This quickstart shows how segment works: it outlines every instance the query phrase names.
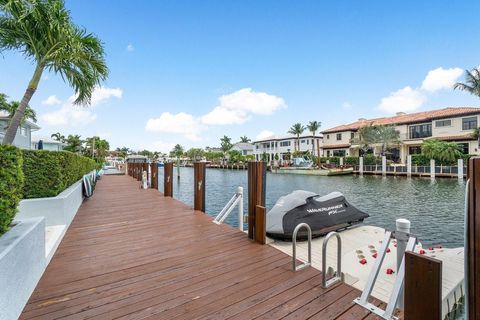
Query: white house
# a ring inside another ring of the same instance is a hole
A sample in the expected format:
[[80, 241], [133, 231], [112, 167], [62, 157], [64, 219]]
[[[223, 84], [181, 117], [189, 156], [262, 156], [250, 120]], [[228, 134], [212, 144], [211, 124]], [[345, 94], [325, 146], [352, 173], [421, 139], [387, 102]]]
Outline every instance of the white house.
[[[32, 142], [31, 141], [32, 132], [40, 129], [41, 128], [34, 123], [29, 121], [26, 121], [20, 125], [17, 131], [13, 144], [14, 145], [22, 149], [31, 149]], [[5, 135], [6, 129], [8, 125], [10, 118], [4, 115], [5, 114], [0, 114], [0, 141], [2, 141]]]
[[40, 140], [42, 143], [41, 142], [43, 151], [44, 150], [55, 151], [59, 151], [63, 150], [66, 145], [67, 147], [67, 144], [55, 140], [50, 137], [40, 136], [33, 136], [32, 139], [31, 145], [31, 149], [40, 149]]
[[237, 142], [232, 146], [231, 150], [235, 150], [238, 151], [244, 156], [253, 154], [254, 147], [252, 143], [241, 142]]
[[253, 152], [256, 160], [261, 160], [264, 152], [268, 161], [274, 160], [278, 155], [278, 159], [287, 160], [294, 151], [307, 152], [305, 151], [313, 152], [314, 155], [317, 155], [318, 149], [322, 147], [323, 141], [323, 137], [320, 135], [313, 136], [312, 134], [299, 136], [297, 148], [296, 146], [298, 138], [292, 135], [278, 136], [273, 136], [253, 142]]

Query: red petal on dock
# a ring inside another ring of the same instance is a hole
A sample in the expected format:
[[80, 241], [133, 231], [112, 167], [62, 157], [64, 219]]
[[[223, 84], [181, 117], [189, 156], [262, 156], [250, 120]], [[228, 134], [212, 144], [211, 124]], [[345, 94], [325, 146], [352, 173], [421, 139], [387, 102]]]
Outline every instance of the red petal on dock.
[[419, 251], [419, 254], [423, 254], [422, 255], [426, 253], [426, 251], [422, 249]]
[[379, 254], [375, 253], [371, 256], [374, 258], [377, 258], [377, 255]]
[[389, 268], [386, 270], [386, 274], [390, 275], [394, 273], [395, 273], [393, 269]]
[[365, 259], [366, 258], [362, 259], [358, 262], [361, 262], [359, 263], [363, 265], [367, 264], [367, 260]]
[[433, 247], [429, 247], [428, 250], [433, 250], [434, 248]]
[[390, 248], [387, 248], [386, 252], [389, 253], [391, 251]]

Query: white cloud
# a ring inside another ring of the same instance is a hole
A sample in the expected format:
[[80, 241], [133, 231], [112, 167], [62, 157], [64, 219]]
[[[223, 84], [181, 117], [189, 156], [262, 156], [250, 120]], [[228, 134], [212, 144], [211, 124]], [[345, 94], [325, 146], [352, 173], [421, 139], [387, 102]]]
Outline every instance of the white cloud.
[[133, 52], [135, 49], [133, 45], [132, 44], [128, 44], [126, 48], [127, 51], [129, 52]]
[[244, 88], [230, 94], [224, 95], [219, 98], [219, 105], [217, 106], [210, 112], [201, 117], [201, 121], [206, 124], [215, 125], [241, 124], [245, 122], [249, 119], [251, 114], [264, 115], [269, 115], [280, 109], [287, 107], [283, 98], [268, 94], [264, 92], [256, 92], [249, 88]]
[[256, 140], [260, 140], [268, 138], [274, 135], [274, 132], [268, 130], [264, 130], [262, 131], [256, 136]]
[[347, 101], [343, 103], [341, 107], [342, 107], [342, 109], [346, 110], [350, 110], [353, 106], [350, 102]]
[[[97, 116], [94, 111], [93, 107], [113, 97], [120, 98], [122, 97], [122, 90], [117, 88], [97, 87], [92, 94], [91, 107], [78, 106], [73, 104], [75, 97], [74, 95], [70, 96], [66, 102], [62, 105], [60, 109], [50, 112], [45, 113], [39, 117], [43, 122], [49, 125], [59, 125], [82, 126], [86, 125], [96, 120]], [[51, 98], [50, 96], [47, 100]]]
[[41, 102], [44, 105], [56, 105], [61, 104], [61, 100], [56, 97], [56, 95], [51, 95], [46, 99]]
[[189, 114], [182, 112], [175, 114], [168, 112], [164, 112], [157, 118], [150, 118], [147, 122], [145, 128], [148, 131], [153, 132], [157, 132], [178, 134], [182, 135], [189, 140], [193, 141], [197, 141], [200, 139], [198, 134], [205, 129], [204, 127], [199, 124], [198, 120], [194, 118], [191, 114]]
[[423, 81], [421, 87], [421, 89], [429, 92], [433, 92], [444, 89], [452, 89], [453, 86], [461, 76], [464, 71], [460, 68], [454, 68], [444, 69], [440, 67], [429, 71], [427, 75]]
[[409, 112], [414, 111], [420, 107], [426, 100], [426, 98], [419, 90], [413, 89], [409, 86], [391, 93], [388, 97], [382, 98], [380, 105], [379, 104], [378, 109], [387, 113], [405, 112]]
[[121, 99], [123, 94], [123, 91], [119, 88], [97, 87], [93, 92], [92, 94], [91, 103], [92, 106], [95, 106], [113, 97], [115, 97]]

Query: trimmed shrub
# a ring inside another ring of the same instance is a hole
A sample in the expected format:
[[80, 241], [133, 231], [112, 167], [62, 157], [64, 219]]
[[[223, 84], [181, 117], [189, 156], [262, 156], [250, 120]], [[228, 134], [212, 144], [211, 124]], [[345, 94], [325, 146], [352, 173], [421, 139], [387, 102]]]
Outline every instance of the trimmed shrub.
[[429, 166], [430, 164], [430, 159], [428, 159], [425, 155], [421, 154], [413, 154], [412, 156], [411, 154], [412, 161], [412, 165], [423, 166]]
[[24, 161], [23, 166], [23, 170], [25, 178], [25, 184], [23, 194], [24, 198], [33, 198], [52, 197], [57, 195], [77, 181], [85, 174], [97, 168], [97, 164], [94, 160], [66, 151], [27, 150], [23, 150], [23, 155]]
[[358, 165], [359, 163], [359, 159], [358, 157], [354, 157], [348, 156], [350, 157], [345, 157], [344, 160], [344, 164], [353, 165]]
[[330, 160], [330, 164], [340, 164], [340, 157], [332, 156], [333, 157], [329, 157], [328, 160]]
[[382, 164], [382, 158], [380, 157], [378, 157], [372, 154], [367, 154], [363, 156], [364, 158], [364, 165], [369, 165]]
[[18, 204], [21, 198], [24, 182], [24, 178], [22, 170], [22, 154], [20, 150], [13, 146], [9, 145], [0, 145], [0, 235], [6, 232], [9, 228], [17, 211]]

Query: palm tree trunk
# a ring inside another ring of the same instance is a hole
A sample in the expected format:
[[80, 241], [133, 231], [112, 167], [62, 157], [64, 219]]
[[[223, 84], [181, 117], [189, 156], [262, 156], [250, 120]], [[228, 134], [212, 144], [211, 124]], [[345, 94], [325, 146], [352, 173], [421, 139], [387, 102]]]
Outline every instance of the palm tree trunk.
[[313, 133], [312, 146], [312, 157], [314, 156], [315, 152], [315, 132], [311, 132]]
[[37, 65], [34, 74], [22, 99], [17, 110], [12, 118], [9, 123], [2, 143], [5, 144], [12, 144], [15, 138], [17, 130], [21, 123], [25, 113], [26, 108], [30, 101], [38, 86], [43, 70], [43, 65]]

